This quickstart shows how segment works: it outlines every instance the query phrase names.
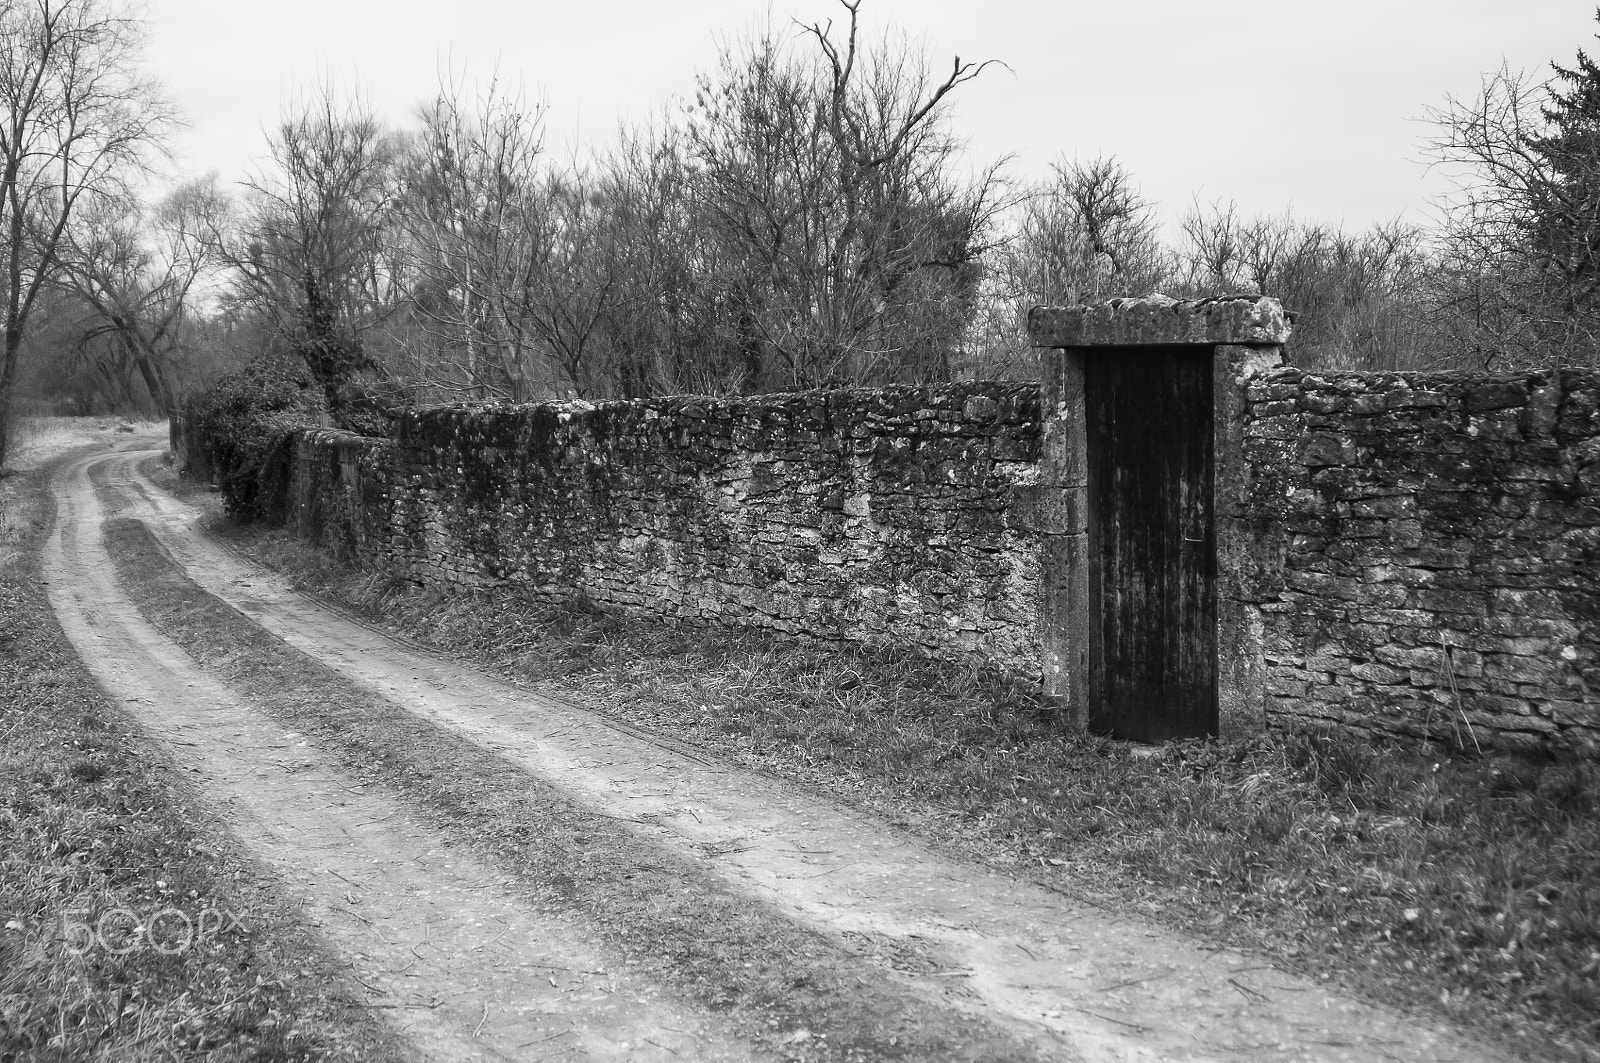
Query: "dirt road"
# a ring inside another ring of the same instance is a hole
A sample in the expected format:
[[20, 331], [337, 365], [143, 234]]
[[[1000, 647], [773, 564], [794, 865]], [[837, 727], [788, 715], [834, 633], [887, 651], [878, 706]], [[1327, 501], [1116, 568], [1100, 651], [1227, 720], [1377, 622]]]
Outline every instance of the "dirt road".
[[152, 451], [132, 449], [65, 465], [54, 482], [59, 511], [49, 554], [52, 601], [66, 630], [101, 682], [161, 738], [180, 745], [237, 831], [296, 892], [385, 1012], [431, 1059], [546, 1058], [558, 1047], [573, 1059], [826, 1057], [828, 1029], [752, 1031], [750, 1023], [697, 1002], [688, 988], [633, 970], [586, 929], [582, 914], [535, 902], [515, 881], [407, 808], [403, 798], [353, 780], [331, 753], [259, 710], [146, 620], [122, 585], [99, 532], [109, 507], [142, 520], [189, 579], [283, 643], [393, 707], [471, 741], [693, 866], [769, 918], [788, 920], [826, 938], [874, 942], [852, 954], [917, 1009], [958, 1010], [972, 1022], [972, 1040], [944, 1045], [949, 1058], [1044, 1058], [1074, 1060], [1486, 1060], [1500, 1057], [1440, 1030], [1341, 997], [1254, 957], [1200, 943], [935, 853], [886, 825], [786, 785], [667, 746], [587, 713], [404, 646], [293, 592], [282, 579], [217, 545], [196, 528], [197, 513], [138, 474], [136, 463]]

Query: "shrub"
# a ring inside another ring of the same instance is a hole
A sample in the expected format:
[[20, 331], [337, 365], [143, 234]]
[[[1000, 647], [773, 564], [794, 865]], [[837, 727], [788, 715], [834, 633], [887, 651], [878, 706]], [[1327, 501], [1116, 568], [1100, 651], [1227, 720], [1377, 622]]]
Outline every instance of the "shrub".
[[326, 422], [326, 412], [322, 395], [302, 363], [269, 353], [256, 359], [240, 371], [225, 376], [188, 402], [189, 447], [203, 449], [220, 487], [226, 512], [236, 519], [281, 523], [283, 519], [292, 431]]

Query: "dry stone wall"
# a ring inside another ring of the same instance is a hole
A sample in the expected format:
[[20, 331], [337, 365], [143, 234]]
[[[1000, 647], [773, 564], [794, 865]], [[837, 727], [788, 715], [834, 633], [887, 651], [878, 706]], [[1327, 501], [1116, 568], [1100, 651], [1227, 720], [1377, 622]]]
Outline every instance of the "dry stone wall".
[[299, 537], [313, 540], [346, 558], [368, 563], [388, 557], [393, 530], [389, 522], [392, 516], [393, 446], [388, 440], [369, 438], [327, 428], [306, 428], [293, 433], [290, 467], [282, 478], [288, 487], [283, 510], [287, 524]]
[[914, 645], [931, 653], [979, 657], [1015, 675], [1037, 680], [1039, 544], [1033, 522], [1039, 429], [1038, 388], [1021, 384], [968, 384], [936, 389], [839, 390], [740, 400], [679, 398], [617, 403], [423, 408], [406, 413], [390, 442], [309, 429], [296, 437], [288, 517], [298, 531], [419, 583], [465, 587], [513, 586], [538, 599], [770, 629], [806, 638]]
[[1243, 440], [1247, 481], [1232, 507], [1233, 534], [1251, 544], [1241, 581], [1252, 606], [1270, 716], [1335, 723], [1371, 732], [1452, 738], [1471, 745], [1594, 749], [1600, 734], [1600, 427], [1600, 374], [1585, 369], [1491, 378], [1481, 374], [1315, 374], [1284, 367], [1254, 378], [1245, 389]]
[[[541, 600], [776, 630], [803, 638], [911, 645], [939, 655], [976, 657], [1039, 683], [1049, 639], [1075, 632], [1047, 607], [1048, 565], [1061, 563], [1061, 475], [1048, 443], [1061, 411], [1043, 417], [1037, 384], [987, 384], [817, 392], [739, 400], [677, 398], [592, 405], [443, 406], [407, 412], [392, 439], [366, 439], [326, 429], [300, 429], [282, 452], [289, 468], [262, 471], [297, 533], [417, 583], [468, 588], [510, 586]], [[1322, 722], [1367, 733], [1456, 739], [1468, 746], [1596, 750], [1600, 724], [1600, 372], [1575, 370], [1523, 375], [1309, 373], [1240, 364], [1220, 381], [1218, 446], [1231, 452], [1217, 495], [1224, 598], [1222, 644], [1243, 656], [1238, 689], [1272, 720]], [[203, 475], [206, 443], [178, 424], [173, 443]]]

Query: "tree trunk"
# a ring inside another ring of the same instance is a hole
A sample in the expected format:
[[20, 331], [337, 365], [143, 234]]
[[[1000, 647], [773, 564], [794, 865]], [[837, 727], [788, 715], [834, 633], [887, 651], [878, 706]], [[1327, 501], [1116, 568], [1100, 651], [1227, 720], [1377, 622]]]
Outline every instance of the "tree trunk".
[[141, 351], [135, 350], [133, 354], [135, 364], [152, 399], [164, 416], [170, 416], [172, 411], [171, 400], [160, 365]]
[[20, 327], [12, 326], [5, 329], [4, 344], [0, 351], [0, 469], [4, 468], [9, 457], [14, 427], [13, 422], [14, 409], [13, 405], [14, 385], [23, 335]]

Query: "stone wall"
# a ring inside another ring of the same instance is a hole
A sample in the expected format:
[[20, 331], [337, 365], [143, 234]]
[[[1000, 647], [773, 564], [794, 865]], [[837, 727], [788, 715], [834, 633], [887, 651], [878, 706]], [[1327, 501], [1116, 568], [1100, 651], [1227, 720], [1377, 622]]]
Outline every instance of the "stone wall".
[[[325, 429], [299, 429], [260, 477], [297, 533], [420, 584], [468, 587], [511, 586], [542, 600], [775, 630], [811, 639], [892, 643], [985, 660], [1060, 697], [1065, 722], [1084, 718], [1059, 674], [1079, 666], [1090, 625], [1064, 574], [1083, 569], [1083, 481], [1071, 387], [987, 384], [817, 392], [739, 400], [675, 398], [635, 402], [427, 408], [405, 414], [393, 439], [365, 439]], [[1225, 717], [1324, 722], [1366, 733], [1443, 738], [1486, 747], [1553, 747], [1593, 752], [1600, 735], [1600, 565], [1600, 372], [1582, 371], [1491, 377], [1480, 374], [1315, 374], [1267, 365], [1246, 348], [1218, 347], [1216, 401], [1219, 639]], [[178, 424], [173, 439], [192, 469], [206, 469], [205, 443]]]
[[328, 428], [306, 428], [293, 434], [289, 466], [282, 478], [288, 490], [283, 510], [287, 526], [299, 536], [333, 549], [339, 556], [365, 563], [389, 556], [393, 533], [387, 522], [393, 509], [389, 493], [395, 481], [392, 443], [387, 440], [363, 437]]
[[1040, 398], [1033, 384], [967, 384], [935, 389], [842, 390], [740, 400], [672, 398], [631, 403], [427, 407], [406, 413], [392, 440], [367, 440], [319, 428], [296, 433], [290, 473], [288, 519], [296, 531], [420, 583], [464, 587], [513, 586], [538, 599], [770, 629], [809, 638], [914, 645], [931, 653], [976, 656], [1028, 680], [1038, 680], [1039, 543], [1035, 527]]
[[178, 471], [196, 480], [210, 482], [213, 474], [210, 464], [210, 447], [194, 437], [190, 416], [186, 410], [176, 410], [169, 417], [169, 444], [171, 452], [178, 463]]
[[1490, 378], [1482, 374], [1315, 374], [1283, 367], [1253, 378], [1245, 390], [1242, 436], [1247, 474], [1238, 497], [1218, 500], [1233, 537], [1250, 545], [1241, 579], [1264, 679], [1264, 709], [1270, 717], [1330, 722], [1364, 731], [1449, 738], [1471, 746], [1593, 748], [1600, 735], [1600, 645], [1600, 373], [1586, 369]]

